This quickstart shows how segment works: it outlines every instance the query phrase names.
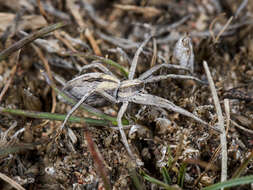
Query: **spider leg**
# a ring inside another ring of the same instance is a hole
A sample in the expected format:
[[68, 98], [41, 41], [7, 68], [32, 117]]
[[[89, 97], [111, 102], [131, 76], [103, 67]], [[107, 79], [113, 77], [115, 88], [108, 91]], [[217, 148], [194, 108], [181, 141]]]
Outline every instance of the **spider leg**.
[[115, 75], [107, 68], [102, 64], [98, 62], [93, 62], [90, 64], [86, 65], [82, 67], [80, 73], [82, 73], [86, 70], [92, 68], [96, 68], [103, 72], [103, 73], [114, 76], [115, 78]]
[[191, 80], [193, 80], [201, 84], [208, 84], [208, 83], [201, 80], [196, 77], [187, 75], [179, 75], [173, 74], [169, 74], [167, 75], [162, 75], [154, 76], [150, 78], [144, 80], [144, 83], [147, 83], [158, 82], [158, 81], [170, 78], [175, 79]]
[[215, 130], [220, 132], [218, 129], [211, 126], [206, 122], [199, 118], [195, 115], [184, 109], [176, 105], [170, 101], [160, 97], [152, 95], [146, 94], [142, 94], [142, 93], [128, 98], [127, 100], [138, 104], [149, 105], [165, 108], [165, 109], [174, 111], [183, 115], [191, 118], [198, 122]]
[[130, 69], [128, 78], [131, 80], [135, 77], [134, 76], [136, 69], [139, 56], [143, 48], [151, 38], [153, 36], [149, 36], [141, 45], [137, 50], [133, 59]]
[[117, 103], [118, 103], [117, 99], [108, 93], [103, 90], [99, 89], [98, 90], [98, 86], [97, 88], [93, 88], [92, 90], [88, 92], [79, 100], [77, 104], [74, 105], [74, 106], [68, 113], [56, 136], [57, 137], [59, 136], [65, 125], [69, 118], [78, 107], [94, 92], [96, 91], [97, 93], [101, 95], [105, 98], [109, 100], [111, 102], [116, 104]]
[[117, 103], [118, 103], [117, 99], [106, 92], [102, 90], [97, 90], [99, 89], [95, 88], [93, 89], [87, 93], [79, 100], [77, 104], [75, 104], [73, 108], [70, 110], [65, 118], [65, 119], [59, 130], [59, 134], [56, 135], [58, 136], [63, 129], [66, 123], [69, 118], [73, 113], [77, 108], [78, 110], [78, 108], [92, 93], [96, 91], [97, 93], [102, 95], [103, 97], [107, 99], [111, 102], [116, 104]]
[[128, 153], [132, 160], [135, 160], [135, 158], [131, 150], [126, 137], [125, 133], [123, 129], [122, 120], [122, 118], [126, 110], [129, 103], [130, 102], [123, 102], [123, 103], [118, 113], [117, 117], [117, 121], [119, 129], [123, 143]]
[[142, 74], [140, 75], [138, 79], [142, 80], [146, 79], [150, 76], [155, 72], [164, 67], [169, 69], [184, 70], [189, 72], [191, 71], [187, 68], [179, 65], [175, 65], [164, 63], [162, 64], [160, 64], [153, 67], [148, 70]]
[[64, 121], [57, 133], [56, 135], [56, 139], [61, 133], [61, 132], [63, 129], [70, 116], [71, 116], [76, 109], [78, 109], [79, 106], [93, 93], [96, 89], [94, 87], [94, 89], [87, 93], [79, 100], [77, 104], [75, 104], [73, 108], [67, 113], [67, 116], [66, 116]]

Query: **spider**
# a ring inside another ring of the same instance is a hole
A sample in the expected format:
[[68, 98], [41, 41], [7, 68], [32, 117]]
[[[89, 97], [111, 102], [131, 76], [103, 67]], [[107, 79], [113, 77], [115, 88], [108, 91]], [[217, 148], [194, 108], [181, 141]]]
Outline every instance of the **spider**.
[[145, 84], [151, 83], [170, 78], [175, 79], [186, 79], [195, 81], [202, 84], [204, 82], [193, 76], [187, 75], [178, 75], [172, 74], [153, 76], [152, 74], [163, 67], [170, 69], [183, 70], [190, 72], [189, 69], [183, 66], [164, 63], [153, 67], [139, 76], [138, 78], [134, 78], [134, 76], [137, 65], [138, 58], [143, 48], [152, 37], [148, 37], [140, 46], [135, 53], [129, 72], [128, 79], [120, 81], [112, 72], [100, 63], [94, 62], [81, 68], [84, 70], [94, 68], [101, 70], [101, 72], [94, 72], [83, 74], [67, 82], [63, 89], [65, 93], [78, 101], [78, 103], [68, 112], [66, 117], [58, 132], [60, 134], [69, 118], [76, 109], [83, 103], [96, 107], [104, 106], [108, 102], [116, 104], [122, 103], [117, 115], [117, 120], [118, 126], [122, 139], [124, 145], [130, 157], [135, 160], [135, 158], [131, 150], [124, 132], [122, 122], [122, 118], [130, 102], [138, 104], [156, 106], [170, 110], [191, 118], [204, 125], [211, 127], [209, 124], [188, 111], [178, 106], [166, 99], [153, 95], [149, 94], [144, 91]]

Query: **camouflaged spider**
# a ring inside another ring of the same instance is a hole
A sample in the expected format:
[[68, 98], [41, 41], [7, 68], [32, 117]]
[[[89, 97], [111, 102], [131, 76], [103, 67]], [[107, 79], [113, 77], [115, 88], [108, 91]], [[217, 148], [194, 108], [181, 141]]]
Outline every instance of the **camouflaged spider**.
[[171, 78], [176, 79], [188, 79], [203, 83], [203, 82], [194, 76], [186, 75], [178, 75], [172, 74], [153, 76], [151, 75], [163, 67], [171, 69], [184, 70], [189, 70], [188, 68], [177, 65], [165, 64], [157, 65], [142, 74], [136, 79], [134, 79], [135, 72], [139, 55], [150, 38], [149, 36], [141, 45], [136, 52], [132, 62], [128, 78], [129, 79], [121, 81], [110, 71], [106, 67], [99, 63], [92, 63], [83, 67], [84, 70], [91, 68], [98, 68], [103, 72], [94, 72], [83, 74], [67, 82], [63, 89], [66, 94], [78, 100], [78, 102], [68, 113], [59, 131], [59, 134], [61, 132], [72, 113], [83, 103], [93, 106], [98, 107], [104, 106], [107, 101], [116, 104], [122, 103], [117, 116], [117, 121], [122, 140], [131, 158], [134, 159], [134, 156], [130, 148], [125, 134], [123, 130], [122, 119], [130, 101], [137, 104], [149, 105], [161, 107], [181, 114], [185, 116], [189, 117], [206, 126], [210, 126], [204, 121], [188, 111], [174, 104], [170, 101], [157, 96], [145, 93], [144, 88], [145, 84], [159, 81], [165, 79]]

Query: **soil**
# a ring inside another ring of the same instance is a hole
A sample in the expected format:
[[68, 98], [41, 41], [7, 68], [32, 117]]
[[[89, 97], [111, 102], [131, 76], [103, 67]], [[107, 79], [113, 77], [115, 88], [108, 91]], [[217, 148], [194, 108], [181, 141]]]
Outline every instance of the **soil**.
[[[220, 144], [220, 134], [183, 115], [157, 107], [130, 103], [124, 117], [130, 125], [125, 131], [128, 141], [135, 156], [143, 165], [133, 166], [116, 125], [107, 122], [101, 126], [84, 123], [67, 123], [65, 129], [56, 141], [52, 139], [63, 121], [33, 118], [1, 112], [2, 108], [20, 109], [30, 111], [66, 114], [72, 107], [55, 94], [41, 73], [40, 69], [50, 71], [58, 88], [62, 89], [65, 83], [79, 75], [81, 67], [94, 61], [86, 57], [64, 55], [64, 52], [81, 52], [99, 56], [113, 60], [128, 70], [138, 47], [150, 35], [154, 36], [144, 48], [139, 57], [135, 78], [154, 66], [165, 63], [178, 65], [179, 61], [173, 55], [175, 44], [183, 35], [188, 35], [192, 41], [194, 56], [194, 76], [207, 82], [203, 61], [207, 62], [213, 78], [222, 109], [227, 131], [228, 180], [242, 167], [241, 176], [253, 174], [253, 163], [244, 164], [246, 160], [252, 157], [253, 141], [253, 20], [253, 1], [226, 0], [222, 1], [206, 0], [191, 1], [165, 0], [136, 1], [132, 0], [106, 1], [85, 0], [65, 1], [61, 0], [51, 1], [7, 0], [0, 3], [0, 51], [6, 49], [24, 37], [23, 31], [29, 34], [49, 25], [59, 22], [67, 22], [66, 26], [48, 34], [22, 48], [19, 57], [14, 53], [0, 63], [0, 99], [1, 105], [0, 114], [0, 171], [27, 189], [106, 189], [102, 179], [104, 170], [112, 189], [138, 189], [132, 177], [136, 174], [140, 184], [139, 189], [162, 189], [162, 187], [145, 179], [145, 174], [164, 182], [164, 169], [171, 180], [168, 184], [178, 189], [200, 189], [220, 181], [222, 156], [218, 148]], [[145, 85], [145, 92], [166, 99], [196, 115], [212, 126], [217, 126], [218, 118], [209, 86], [199, 84], [190, 80], [167, 79], [161, 81]], [[121, 104], [111, 104], [97, 109], [116, 118]], [[186, 72], [163, 68], [153, 75], [178, 74], [186, 74]], [[102, 63], [122, 81], [127, 79], [116, 67]], [[102, 119], [80, 109], [74, 113], [75, 116]], [[0, 189], [15, 189], [11, 184], [1, 179]], [[91, 149], [87, 134], [91, 136], [96, 148]], [[225, 112], [225, 104], [229, 100], [229, 111]], [[237, 189], [250, 189], [250, 185], [244, 185]], [[97, 155], [101, 158], [99, 165]], [[44, 68], [48, 63], [49, 69]], [[100, 72], [96, 69], [91, 72]], [[180, 177], [183, 172], [184, 178]]]

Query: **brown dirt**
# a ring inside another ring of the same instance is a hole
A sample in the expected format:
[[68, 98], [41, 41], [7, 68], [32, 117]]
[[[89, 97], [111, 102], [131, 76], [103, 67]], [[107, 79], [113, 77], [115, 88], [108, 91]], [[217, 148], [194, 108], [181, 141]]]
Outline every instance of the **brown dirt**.
[[[36, 1], [18, 0], [0, 1], [0, 38], [0, 47], [1, 51], [22, 38], [21, 30], [30, 33], [40, 28], [59, 21], [69, 21], [69, 25], [44, 37], [46, 46], [39, 42], [28, 45], [21, 50], [18, 66], [11, 83], [1, 102], [2, 107], [34, 111], [51, 112], [53, 104], [52, 91], [39, 71], [43, 64], [43, 60], [35, 50], [34, 45], [38, 47], [47, 61], [54, 76], [68, 81], [78, 75], [78, 68], [92, 61], [88, 59], [73, 57], [63, 57], [62, 52], [71, 51], [88, 52], [112, 59], [126, 68], [129, 68], [129, 61], [115, 48], [120, 47], [131, 61], [137, 48], [147, 35], [154, 34], [157, 45], [157, 56], [155, 64], [163, 63], [159, 56], [169, 63], [178, 64], [173, 57], [174, 46], [179, 37], [187, 33], [192, 37], [195, 58], [194, 75], [205, 81], [206, 77], [202, 64], [203, 60], [207, 60], [217, 91], [227, 125], [226, 115], [224, 109], [224, 99], [228, 97], [230, 104], [230, 115], [231, 119], [227, 136], [228, 156], [228, 178], [230, 178], [252, 151], [253, 145], [252, 137], [253, 133], [253, 43], [252, 28], [253, 4], [250, 0], [240, 13], [236, 16], [215, 44], [214, 39], [230, 17], [235, 15], [242, 1], [211, 1], [206, 0], [192, 1], [132, 1], [97, 1], [93, 0], [81, 1], [41, 1], [45, 6], [45, 19], [40, 12]], [[50, 139], [62, 122], [30, 118], [0, 113], [0, 135], [16, 123], [16, 127], [9, 132], [6, 138], [1, 138], [0, 171], [20, 184], [26, 189], [103, 189], [103, 184], [99, 172], [94, 165], [94, 160], [87, 148], [85, 132], [88, 129], [103, 159], [113, 189], [135, 189], [131, 176], [128, 156], [118, 131], [112, 129], [108, 126], [96, 127], [86, 124], [66, 124], [72, 130], [77, 138], [77, 142], [73, 143], [65, 131], [56, 143]], [[133, 151], [144, 164], [136, 170], [138, 175], [143, 172], [162, 181], [161, 167], [167, 168], [173, 186], [177, 183], [180, 167], [187, 162], [183, 189], [198, 189], [220, 181], [221, 155], [213, 159], [213, 168], [203, 174], [207, 165], [212, 159], [220, 143], [219, 136], [216, 132], [205, 128], [193, 120], [176, 113], [151, 106], [143, 106], [131, 104], [125, 116], [131, 124], [138, 124], [138, 130], [127, 136]], [[177, 105], [197, 115], [213, 126], [217, 123], [217, 115], [209, 87], [190, 81], [168, 80], [144, 86], [148, 93], [168, 99]], [[154, 41], [151, 40], [145, 48], [139, 59], [136, 77], [151, 67]], [[0, 64], [0, 88], [1, 92], [10, 76], [11, 69], [15, 66], [16, 56], [13, 54]], [[72, 108], [57, 98], [55, 113], [66, 113]], [[161, 189], [158, 185], [152, 184], [139, 175], [143, 189]], [[112, 105], [100, 109], [116, 117], [120, 105]], [[241, 175], [253, 174], [251, 161]], [[12, 189], [8, 182], [0, 181], [0, 189]], [[155, 74], [178, 73], [175, 71], [163, 69]], [[108, 67], [123, 80], [124, 78], [116, 68]], [[92, 116], [80, 110], [74, 113], [79, 116]], [[21, 128], [26, 129], [15, 138], [11, 137]], [[189, 15], [184, 23], [179, 24], [179, 20]], [[173, 165], [168, 166], [170, 158], [174, 158]], [[63, 87], [59, 80], [55, 80], [58, 87]], [[51, 13], [47, 7], [54, 8]], [[248, 190], [250, 186], [242, 186]], [[92, 46], [92, 37], [95, 41]]]

